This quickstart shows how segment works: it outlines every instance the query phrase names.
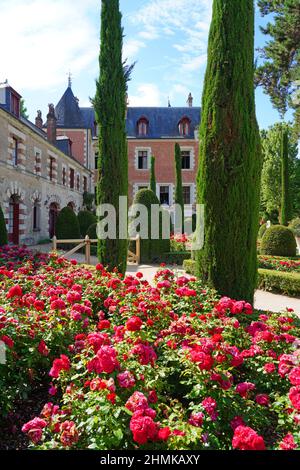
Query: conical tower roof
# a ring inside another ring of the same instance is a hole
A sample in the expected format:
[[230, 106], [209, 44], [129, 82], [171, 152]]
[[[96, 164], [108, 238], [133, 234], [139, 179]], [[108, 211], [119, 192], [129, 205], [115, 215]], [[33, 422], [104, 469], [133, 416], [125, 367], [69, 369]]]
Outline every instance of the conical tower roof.
[[55, 112], [57, 119], [57, 128], [86, 128], [84, 121], [78, 102], [72, 91], [71, 86], [68, 87], [59, 102], [55, 108]]

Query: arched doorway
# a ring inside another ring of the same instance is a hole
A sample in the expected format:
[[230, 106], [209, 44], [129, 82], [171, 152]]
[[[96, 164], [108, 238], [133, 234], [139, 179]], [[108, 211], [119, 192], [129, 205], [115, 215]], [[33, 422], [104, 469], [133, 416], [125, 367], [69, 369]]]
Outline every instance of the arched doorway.
[[49, 213], [49, 235], [52, 240], [53, 236], [56, 234], [56, 226], [57, 218], [59, 210], [59, 207], [57, 203], [54, 202], [50, 204]]
[[75, 213], [75, 203], [71, 201], [68, 203], [68, 207], [70, 207]]
[[19, 229], [20, 222], [19, 218], [20, 214], [20, 201], [19, 196], [15, 195], [14, 195], [10, 197], [9, 202], [9, 242], [14, 243], [12, 244], [18, 245], [19, 243], [20, 227]]

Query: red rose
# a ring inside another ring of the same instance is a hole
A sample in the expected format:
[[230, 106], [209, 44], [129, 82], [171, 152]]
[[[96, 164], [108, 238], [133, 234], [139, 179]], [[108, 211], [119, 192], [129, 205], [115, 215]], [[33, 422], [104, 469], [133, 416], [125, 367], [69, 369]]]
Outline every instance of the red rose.
[[297, 448], [297, 444], [295, 443], [293, 435], [289, 433], [289, 434], [286, 435], [280, 443], [279, 446], [280, 450], [293, 450]]
[[289, 398], [292, 404], [297, 411], [300, 411], [300, 386], [296, 386], [291, 388], [289, 394]]
[[298, 366], [299, 367], [294, 367], [288, 376], [290, 381], [292, 385], [300, 385], [300, 367]]
[[8, 299], [16, 297], [22, 297], [23, 293], [22, 288], [18, 285], [16, 285], [12, 287], [8, 290], [7, 297]]
[[256, 388], [254, 384], [249, 382], [245, 382], [238, 384], [236, 387], [236, 393], [237, 393], [242, 397], [244, 398], [247, 397], [248, 392], [253, 390]]
[[45, 357], [49, 355], [49, 350], [44, 340], [41, 340], [38, 346], [38, 352], [44, 356], [45, 356]]
[[232, 443], [233, 449], [246, 450], [266, 450], [265, 445], [263, 438], [256, 433], [252, 428], [245, 426], [239, 426], [235, 429]]
[[64, 355], [62, 355], [61, 354], [60, 359], [54, 359], [52, 367], [49, 373], [50, 376], [54, 378], [58, 378], [61, 371], [63, 370], [68, 371], [70, 368], [70, 362], [68, 357]]
[[159, 440], [166, 441], [167, 441], [169, 437], [171, 434], [170, 428], [168, 427], [163, 428], [159, 429], [158, 434], [157, 436]]
[[262, 406], [268, 406], [269, 404], [269, 396], [265, 394], [258, 394], [255, 399], [256, 403], [257, 403]]
[[154, 422], [153, 418], [147, 415], [147, 410], [144, 411], [138, 411], [134, 413], [131, 419], [130, 424], [130, 429], [132, 432], [134, 441], [141, 445], [146, 444], [149, 439], [153, 441], [157, 440], [158, 434], [158, 424]]
[[134, 317], [129, 318], [126, 323], [126, 327], [128, 331], [139, 331], [141, 328], [143, 324], [142, 320], [138, 317], [136, 316], [132, 316]]
[[14, 345], [14, 341], [9, 337], [5, 335], [3, 335], [0, 339], [4, 344], [11, 349], [12, 349]]
[[99, 329], [97, 330], [102, 330], [109, 329], [111, 325], [109, 320], [101, 320], [98, 324], [97, 328]]
[[61, 424], [61, 431], [62, 433], [60, 439], [64, 447], [70, 447], [75, 443], [77, 443], [79, 439], [79, 435], [74, 422], [72, 421], [66, 421]]

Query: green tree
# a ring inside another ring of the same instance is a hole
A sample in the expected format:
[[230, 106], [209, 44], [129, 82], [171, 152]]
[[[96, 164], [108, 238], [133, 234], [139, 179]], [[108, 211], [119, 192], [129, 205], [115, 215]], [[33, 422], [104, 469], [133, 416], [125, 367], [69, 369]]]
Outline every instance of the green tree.
[[[176, 175], [175, 191], [175, 195], [174, 199], [176, 204], [181, 207], [181, 215], [182, 213], [181, 222], [182, 230], [184, 230], [184, 201], [183, 197], [182, 174], [182, 159], [180, 146], [177, 142], [175, 145], [175, 171]], [[179, 224], [178, 218], [176, 216], [176, 210], [175, 212], [175, 231], [176, 229], [176, 224]]]
[[255, 113], [254, 82], [254, 9], [253, 0], [236, 1], [228, 0], [214, 0], [208, 47], [208, 59], [202, 103], [202, 117], [200, 129], [200, 158], [198, 178], [198, 202], [205, 205], [205, 235], [204, 248], [197, 253], [197, 262], [198, 270], [204, 281], [215, 287], [219, 293], [238, 299], [253, 301], [254, 291], [256, 286], [257, 268], [256, 243], [259, 223], [259, 194], [261, 166], [261, 154], [259, 134]]
[[282, 186], [281, 197], [281, 210], [280, 217], [281, 225], [287, 226], [291, 216], [290, 206], [289, 187], [289, 160], [288, 131], [285, 125], [282, 127], [281, 148], [281, 182]]
[[0, 207], [0, 246], [3, 246], [7, 244], [8, 242], [8, 236], [5, 221], [4, 216], [1, 205]]
[[153, 156], [151, 156], [151, 164], [150, 181], [150, 188], [156, 195], [156, 184], [155, 167], [155, 157]]
[[20, 113], [23, 118], [28, 119], [29, 119], [29, 116], [27, 108], [25, 104], [25, 100], [22, 98], [20, 101]]
[[300, 136], [300, 37], [299, 33], [300, 15], [299, 0], [258, 0], [258, 5], [263, 16], [268, 15], [272, 15], [272, 22], [269, 22], [266, 27], [261, 27], [261, 32], [271, 38], [266, 44], [264, 48], [260, 49], [260, 55], [263, 60], [263, 64], [258, 67], [256, 73], [256, 83], [263, 86], [265, 92], [269, 95], [274, 106], [280, 113], [283, 117], [289, 108], [294, 109], [295, 113], [294, 117], [296, 133]]
[[127, 240], [119, 238], [120, 215], [119, 206], [119, 196], [128, 196], [128, 166], [127, 145], [125, 127], [125, 122], [127, 81], [130, 70], [124, 67], [122, 60], [123, 34], [121, 23], [121, 14], [119, 8], [119, 0], [102, 0], [101, 21], [101, 42], [99, 62], [100, 68], [100, 76], [96, 86], [96, 95], [94, 101], [96, 120], [99, 127], [99, 156], [98, 160], [99, 178], [97, 190], [97, 204], [110, 204], [116, 209], [116, 239], [99, 240], [98, 247], [98, 258], [110, 270], [117, 268], [121, 273], [125, 273], [127, 261]]
[[282, 130], [283, 126], [287, 130], [288, 134], [289, 175], [290, 194], [290, 205], [291, 215], [295, 216], [299, 213], [300, 205], [300, 160], [297, 158], [298, 154], [298, 149], [297, 142], [292, 138], [293, 130], [291, 126], [287, 124], [277, 123], [266, 130], [262, 130], [261, 135], [263, 158], [263, 166], [261, 184], [261, 211], [263, 218], [271, 220], [274, 213], [280, 214], [281, 208], [282, 178], [281, 180], [281, 158]]
[[81, 236], [84, 237], [88, 234], [88, 230], [90, 226], [95, 224], [97, 222], [97, 218], [91, 211], [87, 210], [81, 210], [78, 214], [77, 218], [79, 223]]
[[[71, 207], [65, 206], [59, 213], [57, 218], [56, 227], [56, 236], [58, 240], [77, 240], [81, 238], [80, 233], [80, 228], [78, 219], [75, 213]], [[59, 247], [63, 249], [68, 249], [73, 247], [72, 244], [68, 245], [64, 244]]]

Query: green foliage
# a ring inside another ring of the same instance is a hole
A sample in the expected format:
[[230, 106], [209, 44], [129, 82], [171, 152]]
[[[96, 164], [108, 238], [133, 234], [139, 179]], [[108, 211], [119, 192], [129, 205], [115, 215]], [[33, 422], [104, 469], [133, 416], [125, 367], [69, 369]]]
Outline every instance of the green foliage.
[[160, 212], [159, 223], [159, 232], [160, 238], [157, 240], [151, 240], [151, 229], [155, 222], [151, 219], [151, 206], [154, 205], [160, 206], [159, 201], [157, 197], [152, 190], [146, 189], [141, 189], [135, 196], [133, 204], [139, 204], [143, 205], [147, 208], [148, 214], [148, 228], [147, 237], [145, 238], [141, 236], [141, 263], [159, 262], [163, 261], [163, 254], [170, 252], [170, 240], [162, 240], [162, 215]]
[[[184, 231], [184, 201], [183, 197], [182, 174], [182, 159], [180, 146], [177, 142], [175, 145], [175, 170], [176, 174], [175, 177], [176, 181], [175, 186], [175, 198], [174, 196], [175, 203], [181, 207], [182, 215], [181, 222], [183, 233]], [[175, 212], [175, 231], [176, 229], [176, 223], [179, 224], [179, 220], [177, 223], [176, 221], [177, 217]]]
[[8, 242], [8, 236], [5, 221], [4, 216], [1, 205], [0, 207], [0, 246], [3, 246], [7, 244]]
[[90, 226], [97, 223], [97, 217], [91, 212], [87, 210], [83, 210], [78, 213], [78, 221], [79, 223], [81, 236], [84, 237], [88, 234], [88, 230]]
[[293, 219], [289, 225], [289, 227], [293, 232], [296, 237], [300, 237], [300, 217]]
[[267, 229], [267, 224], [265, 223], [261, 225], [258, 233], [258, 238], [259, 240], [262, 239], [262, 238], [265, 233]]
[[187, 273], [192, 275], [195, 276], [197, 275], [197, 264], [195, 260], [191, 259], [187, 259], [183, 261], [183, 268]]
[[150, 188], [156, 195], [156, 184], [155, 167], [155, 157], [153, 156], [151, 156], [151, 165], [150, 182]]
[[91, 211], [95, 202], [95, 196], [93, 193], [85, 192], [83, 194], [83, 204], [87, 210]]
[[25, 104], [25, 100], [22, 98], [20, 101], [20, 113], [23, 118], [28, 119], [29, 119], [29, 116], [27, 108]]
[[198, 203], [205, 205], [205, 242], [204, 247], [197, 256], [198, 270], [205, 283], [216, 288], [219, 293], [238, 299], [252, 301], [256, 284], [256, 245], [259, 222], [259, 195], [261, 164], [260, 140], [255, 114], [254, 81], [254, 6], [252, 0], [233, 2], [229, 0], [214, 0], [213, 13], [208, 46], [208, 61], [204, 87], [200, 133], [200, 155], [198, 179]]
[[[57, 218], [56, 227], [56, 235], [57, 239], [61, 240], [76, 239], [80, 239], [80, 228], [77, 216], [71, 207], [67, 206], [62, 209], [59, 213]], [[62, 248], [67, 248], [73, 245], [62, 245]]]
[[282, 182], [281, 172], [282, 168], [281, 161], [282, 128], [288, 132], [288, 155], [289, 177], [289, 194], [291, 215], [299, 213], [300, 207], [300, 161], [298, 158], [298, 147], [297, 143], [292, 137], [292, 127], [288, 124], [276, 123], [267, 130], [262, 131], [261, 135], [263, 155], [263, 165], [261, 185], [261, 212], [265, 214], [265, 218], [272, 221], [274, 223], [278, 222], [273, 214], [279, 214], [281, 206]]
[[300, 131], [300, 101], [296, 96], [299, 92], [299, 85], [295, 80], [299, 80], [300, 72], [300, 38], [299, 33], [300, 15], [299, 0], [259, 0], [258, 5], [261, 11], [262, 15], [272, 14], [272, 22], [269, 22], [266, 27], [261, 27], [261, 31], [269, 37], [265, 47], [261, 49], [261, 57], [265, 62], [257, 68], [256, 75], [256, 84], [263, 86], [265, 92], [269, 95], [274, 106], [283, 116], [289, 108], [295, 109], [295, 129], [298, 135]]
[[185, 251], [179, 252], [180, 251], [176, 252], [164, 253], [162, 261], [164, 262], [168, 265], [173, 265], [182, 266], [184, 261], [186, 260], [190, 260], [191, 256], [191, 252], [189, 251]]
[[97, 223], [93, 223], [88, 229], [87, 231], [87, 235], [88, 235], [90, 239], [95, 240], [97, 239]]
[[300, 274], [296, 273], [284, 272], [274, 271], [276, 270], [258, 269], [258, 289], [264, 290], [285, 295], [292, 297], [300, 297]]
[[287, 226], [290, 219], [290, 215], [291, 211], [290, 208], [289, 185], [289, 156], [288, 135], [288, 131], [284, 126], [282, 129], [281, 156], [281, 184], [282, 188], [281, 199], [281, 225]]
[[116, 221], [116, 239], [99, 240], [98, 247], [98, 253], [99, 261], [105, 265], [111, 271], [116, 267], [123, 275], [126, 271], [127, 259], [127, 240], [118, 238], [120, 222], [119, 205], [119, 196], [128, 196], [128, 167], [127, 144], [125, 124], [127, 81], [129, 77], [131, 69], [124, 67], [122, 56], [123, 38], [123, 30], [121, 24], [121, 14], [119, 8], [119, 0], [102, 0], [101, 19], [101, 42], [99, 62], [100, 70], [100, 76], [97, 82], [94, 104], [96, 119], [99, 129], [99, 180], [97, 190], [97, 204], [110, 204], [115, 208], [117, 216]]
[[293, 232], [288, 228], [280, 225], [276, 225], [269, 228], [265, 233], [261, 241], [261, 246], [260, 251], [262, 255], [284, 256], [291, 257], [296, 256], [296, 243], [295, 238]]

